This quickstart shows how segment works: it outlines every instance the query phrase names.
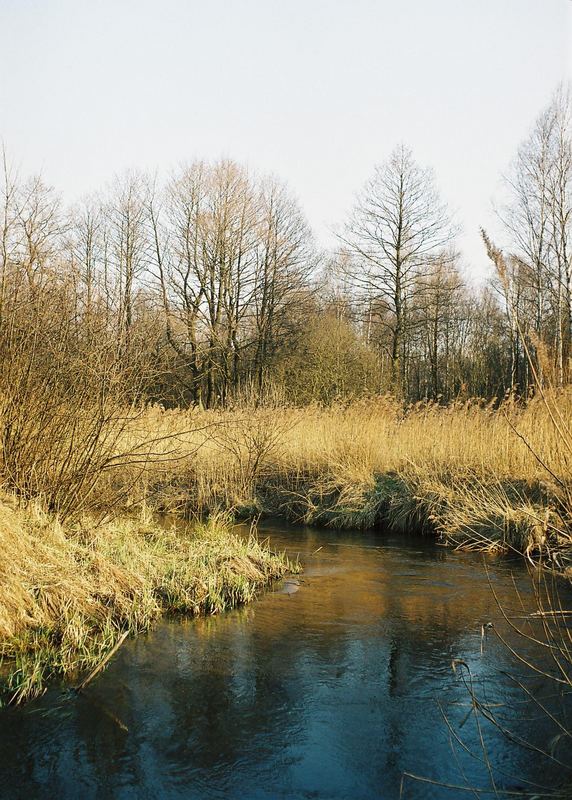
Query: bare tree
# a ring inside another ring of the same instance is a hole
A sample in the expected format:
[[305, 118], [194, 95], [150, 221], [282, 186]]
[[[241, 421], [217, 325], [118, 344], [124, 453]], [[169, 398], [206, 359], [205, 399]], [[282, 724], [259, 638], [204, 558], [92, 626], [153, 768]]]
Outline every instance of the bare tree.
[[256, 256], [256, 286], [254, 296], [255, 342], [254, 371], [259, 391], [263, 388], [266, 379], [270, 373], [281, 345], [291, 338], [294, 308], [304, 304], [309, 295], [308, 288], [309, 279], [315, 264], [315, 258], [311, 233], [295, 200], [289, 196], [285, 186], [273, 179], [264, 182], [260, 191], [260, 220], [258, 226], [259, 239]]
[[241, 382], [249, 382], [255, 375], [259, 390], [264, 383], [280, 345], [286, 337], [292, 307], [300, 303], [307, 286], [312, 252], [310, 232], [298, 207], [281, 184], [274, 180], [258, 180], [234, 162], [221, 161], [211, 165], [197, 162], [177, 173], [168, 183], [163, 200], [155, 197], [149, 206], [161, 300], [166, 315], [166, 335], [182, 366], [182, 376], [193, 401], [207, 405], [224, 404], [241, 391]]
[[214, 379], [213, 367], [219, 371], [219, 401], [224, 405], [229, 395], [237, 391], [239, 387], [242, 344], [240, 333], [249, 309], [255, 285], [254, 276], [257, 235], [257, 201], [254, 183], [245, 169], [230, 161], [221, 161], [211, 169], [205, 265], [208, 276], [205, 294], [208, 309], [209, 341], [211, 355], [208, 387], [211, 405]]
[[149, 182], [143, 175], [136, 173], [128, 173], [122, 177], [116, 179], [112, 195], [104, 208], [108, 231], [108, 254], [106, 258], [113, 269], [118, 300], [117, 337], [118, 351], [124, 359], [129, 359], [131, 347], [131, 334], [135, 316], [135, 302], [140, 280], [149, 266], [149, 256], [151, 244], [147, 222]]
[[557, 321], [556, 340], [557, 361], [560, 385], [568, 377], [569, 369], [568, 363], [572, 341], [572, 256], [571, 247], [572, 205], [572, 111], [569, 91], [562, 88], [554, 96], [550, 109], [553, 116], [553, 151], [552, 156], [553, 164], [548, 187], [551, 225], [551, 246], [554, 254], [556, 281], [556, 317]]
[[167, 340], [175, 352], [182, 366], [178, 374], [193, 402], [202, 405], [202, 357], [200, 343], [200, 328], [201, 310], [204, 300], [205, 278], [202, 262], [201, 227], [203, 223], [204, 196], [206, 192], [205, 164], [197, 162], [182, 170], [168, 182], [163, 197], [153, 194], [150, 200], [149, 213], [152, 227], [155, 259], [165, 319]]
[[406, 343], [412, 310], [419, 292], [424, 291], [424, 281], [432, 275], [445, 247], [451, 242], [453, 231], [447, 210], [438, 195], [431, 172], [417, 165], [410, 150], [403, 145], [396, 148], [386, 162], [376, 168], [374, 174], [359, 195], [352, 214], [340, 239], [351, 256], [346, 262], [346, 273], [359, 297], [367, 303], [375, 302], [378, 312], [378, 320], [388, 331], [393, 390], [398, 394], [402, 394], [406, 365]]
[[211, 165], [199, 161], [184, 169], [168, 183], [162, 213], [155, 202], [150, 208], [162, 302], [166, 315], [168, 340], [183, 362], [190, 367], [193, 400], [213, 406], [217, 397], [224, 403], [228, 393], [236, 389], [239, 382], [242, 345], [240, 331], [254, 291], [254, 273], [257, 215], [256, 197], [252, 183], [246, 171], [229, 160]]
[[[561, 87], [537, 119], [528, 137], [522, 144], [509, 174], [505, 181], [509, 192], [508, 202], [499, 214], [508, 233], [506, 264], [511, 273], [509, 281], [502, 284], [511, 288], [512, 327], [518, 317], [520, 330], [527, 340], [526, 345], [534, 358], [539, 380], [543, 382], [543, 361], [535, 356], [538, 347], [550, 349], [559, 386], [567, 379], [572, 327], [572, 265], [570, 249], [570, 227], [572, 223], [572, 137], [570, 97], [565, 87]], [[528, 363], [520, 346], [521, 371], [528, 370]]]
[[[421, 342], [421, 352], [426, 374], [426, 395], [435, 399], [442, 397], [448, 400], [451, 396], [450, 375], [451, 358], [455, 337], [463, 317], [459, 310], [464, 284], [456, 263], [455, 253], [444, 253], [442, 259], [438, 260], [431, 275], [423, 280], [423, 287], [419, 294], [418, 306], [415, 311]], [[418, 390], [417, 395], [422, 396], [422, 392]]]

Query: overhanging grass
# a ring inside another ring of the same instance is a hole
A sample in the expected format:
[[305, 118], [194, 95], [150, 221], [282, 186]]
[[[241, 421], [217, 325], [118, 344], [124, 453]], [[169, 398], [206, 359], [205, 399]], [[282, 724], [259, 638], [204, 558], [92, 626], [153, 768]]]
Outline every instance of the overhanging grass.
[[2, 658], [0, 690], [13, 703], [30, 698], [44, 691], [47, 681], [57, 675], [68, 675], [93, 666], [109, 651], [124, 630], [134, 634], [147, 629], [162, 613], [175, 612], [193, 615], [214, 614], [250, 601], [261, 588], [295, 567], [283, 556], [274, 554], [252, 534], [245, 538], [237, 535], [219, 518], [196, 526], [191, 533], [161, 529], [150, 521], [122, 520], [94, 529], [87, 522], [67, 530], [36, 507], [20, 510], [6, 502], [0, 502], [0, 643]]

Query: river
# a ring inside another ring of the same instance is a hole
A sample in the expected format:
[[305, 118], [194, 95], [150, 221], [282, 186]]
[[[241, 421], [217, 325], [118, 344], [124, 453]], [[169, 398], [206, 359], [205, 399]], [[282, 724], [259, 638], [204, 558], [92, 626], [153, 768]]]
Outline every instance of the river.
[[425, 781], [491, 789], [491, 784], [514, 791], [529, 787], [528, 781], [551, 788], [571, 775], [535, 751], [518, 746], [480, 716], [480, 731], [460, 665], [455, 674], [451, 661], [462, 658], [471, 669], [476, 695], [512, 734], [552, 752], [565, 762], [565, 737], [554, 738], [555, 726], [513, 681], [517, 678], [556, 715], [567, 709], [553, 682], [528, 674], [493, 633], [496, 629], [524, 654], [541, 662], [547, 657], [532, 643], [520, 640], [503, 618], [494, 596], [515, 620], [533, 601], [529, 577], [521, 561], [488, 557], [486, 571], [480, 555], [455, 553], [423, 538], [291, 528], [267, 523], [259, 532], [269, 536], [273, 547], [299, 557], [305, 569], [298, 582], [279, 583], [248, 607], [204, 620], [163, 620], [150, 632], [126, 643], [105, 671], [79, 696], [58, 686], [25, 707], [0, 710], [0, 798], [31, 800], [159, 798], [290, 800], [301, 798], [357, 800], [404, 798], [454, 798], [474, 795]]

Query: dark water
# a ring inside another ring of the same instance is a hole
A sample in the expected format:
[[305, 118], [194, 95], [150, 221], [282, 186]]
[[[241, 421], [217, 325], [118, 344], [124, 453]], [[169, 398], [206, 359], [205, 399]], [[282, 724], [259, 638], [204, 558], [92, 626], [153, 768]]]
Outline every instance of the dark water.
[[[246, 608], [207, 620], [162, 622], [152, 633], [125, 644], [109, 668], [80, 696], [68, 697], [58, 688], [26, 708], [0, 711], [0, 798], [140, 798], [245, 798], [249, 800], [303, 798], [358, 800], [399, 797], [401, 782], [404, 798], [453, 798], [473, 795], [404, 777], [404, 772], [450, 784], [491, 788], [490, 765], [497, 788], [530, 788], [529, 781], [551, 788], [571, 775], [533, 750], [518, 747], [484, 719], [479, 733], [466, 685], [451, 671], [452, 658], [463, 658], [471, 667], [476, 694], [513, 734], [570, 761], [564, 738], [554, 739], [555, 725], [502, 671], [508, 669], [555, 714], [563, 714], [557, 686], [538, 676], [531, 678], [493, 634], [489, 634], [481, 655], [481, 625], [490, 622], [513, 643], [518, 641], [500, 615], [492, 589], [510, 613], [520, 614], [512, 574], [525, 605], [532, 603], [529, 580], [520, 562], [488, 560], [488, 578], [479, 557], [455, 554], [424, 540], [266, 527], [274, 546], [299, 554], [306, 569], [299, 584], [280, 585]], [[519, 642], [520, 651], [538, 660], [548, 658], [532, 643]]]

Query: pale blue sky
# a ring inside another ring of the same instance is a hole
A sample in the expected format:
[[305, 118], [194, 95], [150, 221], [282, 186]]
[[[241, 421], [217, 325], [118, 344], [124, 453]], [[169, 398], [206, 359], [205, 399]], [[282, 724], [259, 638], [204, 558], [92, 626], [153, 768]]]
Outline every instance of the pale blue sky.
[[481, 273], [486, 263], [478, 235], [479, 225], [491, 225], [490, 201], [521, 139], [560, 81], [572, 75], [572, 2], [566, 0], [225, 0], [0, 0], [0, 135], [22, 172], [39, 171], [71, 201], [104, 185], [116, 173], [130, 167], [166, 170], [195, 157], [231, 156], [262, 172], [271, 171], [286, 179], [299, 198], [322, 244], [333, 241], [329, 229], [342, 221], [362, 183], [398, 142], [409, 143], [420, 162], [434, 167], [442, 193], [465, 229], [460, 243], [473, 273]]

